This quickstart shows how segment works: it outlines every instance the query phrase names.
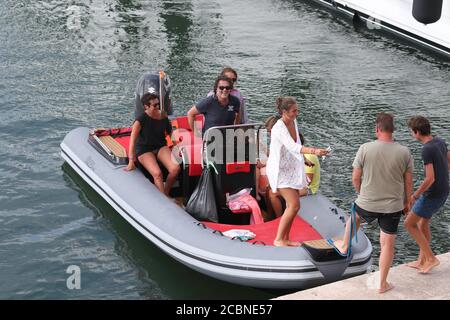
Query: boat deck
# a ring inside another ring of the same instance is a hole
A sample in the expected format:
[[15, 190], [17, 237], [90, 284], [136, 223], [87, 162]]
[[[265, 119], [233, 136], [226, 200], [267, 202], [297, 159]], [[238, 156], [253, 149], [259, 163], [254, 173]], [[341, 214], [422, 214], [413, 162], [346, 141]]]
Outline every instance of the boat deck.
[[[257, 244], [272, 245], [276, 236], [278, 227], [281, 217], [275, 219], [262, 224], [242, 225], [235, 225], [221, 224], [209, 222], [204, 222], [205, 225], [211, 229], [223, 232], [233, 229], [241, 229], [248, 230], [254, 233], [257, 237], [247, 242]], [[295, 241], [302, 242], [315, 240], [319, 240], [323, 238], [313, 227], [300, 217], [296, 215], [290, 233], [290, 240]]]

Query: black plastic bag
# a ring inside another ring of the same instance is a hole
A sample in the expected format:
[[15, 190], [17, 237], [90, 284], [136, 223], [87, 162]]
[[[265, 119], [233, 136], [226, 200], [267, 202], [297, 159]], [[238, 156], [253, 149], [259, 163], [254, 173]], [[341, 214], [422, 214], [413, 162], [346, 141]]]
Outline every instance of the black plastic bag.
[[185, 210], [198, 220], [205, 221], [203, 220], [208, 220], [212, 222], [218, 222], [218, 218], [216, 202], [213, 181], [213, 177], [214, 171], [208, 166], [204, 167], [197, 186], [193, 192], [186, 206]]

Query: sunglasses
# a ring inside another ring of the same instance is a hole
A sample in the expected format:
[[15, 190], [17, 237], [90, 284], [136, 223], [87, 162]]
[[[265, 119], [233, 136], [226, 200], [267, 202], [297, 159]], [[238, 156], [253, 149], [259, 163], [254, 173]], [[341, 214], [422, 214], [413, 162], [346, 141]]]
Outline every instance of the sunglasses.
[[149, 107], [153, 107], [159, 109], [160, 105], [160, 103], [158, 102], [153, 102], [155, 103], [150, 102], [148, 105]]
[[226, 89], [227, 91], [228, 89], [228, 91], [232, 89], [232, 87], [230, 86], [219, 86], [218, 88], [222, 91]]

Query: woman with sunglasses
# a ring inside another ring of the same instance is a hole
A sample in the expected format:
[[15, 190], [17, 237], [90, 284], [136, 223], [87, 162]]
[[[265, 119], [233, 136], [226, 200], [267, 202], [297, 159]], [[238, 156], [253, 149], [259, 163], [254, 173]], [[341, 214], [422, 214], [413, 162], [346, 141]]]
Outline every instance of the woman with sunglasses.
[[[152, 176], [156, 187], [168, 197], [171, 188], [180, 170], [180, 166], [172, 154], [171, 150], [166, 144], [166, 135], [172, 133], [172, 126], [166, 114], [160, 110], [159, 101], [159, 96], [155, 93], [145, 93], [141, 99], [142, 104], [144, 107], [144, 113], [136, 118], [133, 124], [130, 138], [129, 149], [129, 162], [126, 171], [131, 171], [136, 168], [135, 161], [137, 160]], [[163, 176], [157, 161], [158, 159], [166, 168], [169, 173], [166, 180], [166, 184], [163, 183]]]
[[205, 98], [201, 100], [189, 110], [187, 114], [190, 127], [195, 133], [194, 119], [197, 114], [203, 114], [205, 118], [202, 134], [204, 134], [210, 127], [219, 126], [231, 125], [240, 123], [240, 116], [239, 112], [240, 108], [240, 103], [239, 99], [231, 95], [230, 93], [233, 87], [233, 83], [232, 80], [225, 76], [221, 75], [216, 80], [214, 86], [214, 95]]

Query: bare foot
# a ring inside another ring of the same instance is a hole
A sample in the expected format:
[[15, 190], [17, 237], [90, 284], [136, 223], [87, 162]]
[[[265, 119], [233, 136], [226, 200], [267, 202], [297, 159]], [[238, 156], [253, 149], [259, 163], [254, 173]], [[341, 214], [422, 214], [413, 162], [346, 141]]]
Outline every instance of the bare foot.
[[295, 241], [287, 240], [287, 244], [290, 246], [301, 246], [302, 243], [297, 241]]
[[440, 262], [436, 257], [433, 261], [429, 262], [425, 262], [419, 272], [419, 273], [424, 274], [430, 273], [428, 272], [431, 271], [431, 269], [439, 265], [440, 263]]
[[345, 248], [343, 240], [336, 240], [334, 241], [334, 245], [343, 255], [347, 254], [347, 248]]
[[410, 262], [406, 264], [406, 266], [411, 268], [420, 269], [423, 267], [423, 263], [418, 260], [415, 260], [417, 261]]
[[286, 240], [274, 240], [274, 246], [279, 247], [288, 246], [288, 241]]
[[378, 288], [378, 293], [381, 294], [382, 294], [394, 288], [394, 287], [391, 283], [387, 282], [385, 283], [387, 284], [380, 286], [379, 290]]

